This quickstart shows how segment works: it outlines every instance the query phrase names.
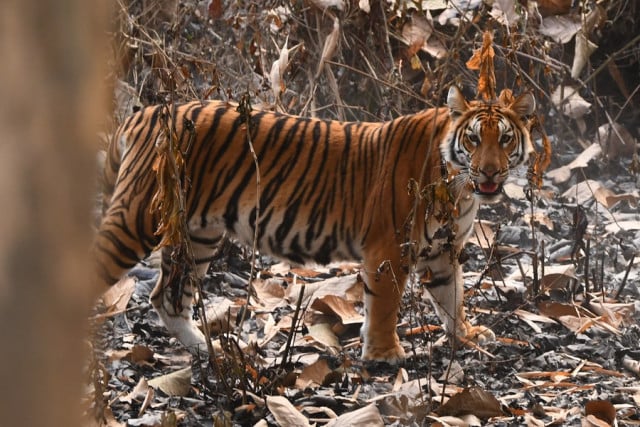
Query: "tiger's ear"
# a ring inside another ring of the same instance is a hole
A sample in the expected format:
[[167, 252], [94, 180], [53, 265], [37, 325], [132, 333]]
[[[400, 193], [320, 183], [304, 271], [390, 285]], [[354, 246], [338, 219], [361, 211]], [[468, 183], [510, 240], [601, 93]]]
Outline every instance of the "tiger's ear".
[[509, 106], [510, 109], [516, 113], [521, 116], [525, 116], [530, 115], [534, 112], [536, 107], [536, 103], [535, 99], [533, 95], [529, 93], [524, 93], [517, 97]]
[[447, 104], [450, 110], [451, 116], [455, 117], [467, 111], [469, 106], [464, 96], [458, 87], [454, 86], [451, 86], [448, 92], [447, 99]]

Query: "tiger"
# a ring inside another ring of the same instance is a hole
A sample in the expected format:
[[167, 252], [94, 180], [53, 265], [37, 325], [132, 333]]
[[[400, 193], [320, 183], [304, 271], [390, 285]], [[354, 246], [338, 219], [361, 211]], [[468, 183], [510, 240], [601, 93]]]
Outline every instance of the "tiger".
[[[365, 361], [401, 362], [407, 356], [396, 331], [404, 288], [412, 276], [420, 279], [448, 336], [482, 342], [496, 337], [489, 327], [472, 325], [464, 313], [462, 269], [458, 257], [472, 230], [480, 203], [498, 203], [510, 170], [526, 162], [533, 150], [527, 119], [535, 111], [535, 98], [528, 92], [515, 97], [507, 88], [494, 100], [468, 100], [455, 84], [448, 90], [445, 107], [429, 108], [384, 122], [347, 122], [295, 116], [257, 109], [244, 115], [229, 101], [194, 101], [175, 106], [170, 112], [161, 106], [148, 106], [126, 118], [113, 136], [104, 169], [105, 209], [92, 246], [96, 267], [96, 278], [106, 290], [155, 249], [163, 236], [155, 234], [160, 217], [149, 208], [158, 185], [153, 166], [157, 156], [156, 144], [162, 136], [161, 123], [170, 114], [179, 148], [184, 154], [184, 212], [198, 277], [204, 276], [221, 239], [227, 235], [275, 257], [296, 264], [314, 263], [324, 265], [337, 260], [354, 260], [361, 263], [360, 275], [364, 283], [364, 320], [361, 330], [361, 358]], [[177, 279], [172, 273], [171, 246], [161, 248], [161, 272], [149, 300], [168, 332], [193, 353], [206, 352], [207, 339], [192, 318], [194, 285], [182, 284], [181, 304], [172, 304], [171, 289]]]

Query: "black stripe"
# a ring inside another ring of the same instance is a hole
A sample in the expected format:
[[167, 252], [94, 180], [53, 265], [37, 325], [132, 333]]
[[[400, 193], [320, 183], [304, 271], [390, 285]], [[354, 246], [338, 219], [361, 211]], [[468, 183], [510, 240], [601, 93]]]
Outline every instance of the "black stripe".
[[452, 280], [452, 276], [443, 276], [441, 277], [436, 277], [432, 278], [429, 282], [423, 283], [426, 287], [430, 289], [443, 286], [455, 284]]

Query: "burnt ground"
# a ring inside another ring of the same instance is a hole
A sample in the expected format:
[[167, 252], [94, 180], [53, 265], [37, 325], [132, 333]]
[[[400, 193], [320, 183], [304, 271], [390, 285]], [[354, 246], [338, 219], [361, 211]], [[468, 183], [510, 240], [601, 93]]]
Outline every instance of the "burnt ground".
[[[373, 403], [385, 425], [428, 425], [435, 422], [442, 399], [469, 388], [494, 395], [498, 402], [470, 399], [468, 407], [444, 413], [457, 417], [468, 414], [479, 417], [484, 425], [578, 425], [584, 420], [586, 402], [601, 400], [615, 405], [620, 425], [639, 424], [637, 366], [640, 360], [638, 301], [640, 282], [636, 267], [632, 267], [617, 298], [612, 298], [621, 288], [631, 259], [625, 259], [625, 247], [638, 243], [638, 232], [604, 232], [609, 224], [601, 219], [602, 232], [590, 231], [591, 274], [588, 290], [584, 274], [585, 257], [575, 265], [569, 253], [576, 245], [572, 223], [577, 205], [567, 202], [541, 202], [541, 209], [554, 228], [539, 226], [536, 237], [545, 242], [545, 274], [539, 276], [541, 290], [532, 298], [531, 231], [518, 212], [527, 211], [526, 203], [515, 201], [484, 209], [481, 216], [500, 226], [497, 243], [487, 250], [473, 243], [467, 245], [466, 282], [469, 296], [466, 301], [472, 322], [491, 326], [498, 338], [480, 349], [464, 346], [453, 349], [429, 306], [413, 288], [405, 296], [406, 303], [399, 326], [409, 358], [402, 366], [360, 363], [357, 315], [360, 311], [356, 264], [337, 264], [329, 268], [293, 269], [267, 257], [258, 257], [260, 276], [256, 281], [260, 303], [253, 301], [246, 310], [247, 282], [251, 274], [248, 251], [229, 242], [203, 283], [205, 306], [223, 308], [220, 317], [229, 312], [228, 328], [218, 336], [224, 349], [212, 363], [191, 363], [189, 355], [161, 326], [147, 299], [158, 275], [152, 266], [139, 266], [118, 296], [132, 292], [125, 312], [108, 317], [100, 329], [100, 362], [108, 374], [104, 387], [105, 399], [116, 420], [133, 425], [163, 425], [160, 420], [168, 413], [176, 414], [180, 425], [253, 425], [262, 420], [273, 426], [283, 422], [269, 410], [267, 396], [286, 396], [299, 412], [319, 424]], [[286, 348], [301, 282], [306, 282], [310, 293], [321, 291], [325, 281], [336, 295], [338, 302], [319, 294], [303, 302], [291, 349]], [[141, 386], [140, 382], [179, 371], [190, 367], [185, 387], [176, 393], [170, 388]], [[637, 210], [621, 206], [612, 213], [637, 216]], [[597, 221], [595, 209], [583, 209], [590, 225]], [[491, 250], [504, 254], [502, 262], [486, 256]], [[524, 283], [519, 276], [521, 270], [528, 273]], [[333, 291], [337, 281], [342, 292]]]
[[[232, 2], [183, 2], [167, 13], [157, 5], [173, 3], [133, 1], [120, 5], [113, 34], [114, 126], [137, 105], [201, 98], [239, 99], [247, 92], [264, 106], [308, 115], [310, 103], [322, 117], [379, 120], [441, 103], [443, 92], [451, 83], [474, 88], [476, 75], [463, 66], [480, 39], [480, 28], [494, 28], [498, 85], [534, 90], [555, 153], [540, 189], [530, 193], [524, 169], [511, 179], [503, 203], [481, 208], [476, 233], [466, 248], [465, 276], [467, 309], [472, 323], [491, 326], [498, 340], [481, 346], [463, 345], [453, 348], [420, 288], [412, 282], [406, 291], [399, 329], [408, 357], [404, 365], [364, 364], [359, 360], [362, 305], [357, 263], [339, 263], [325, 267], [293, 267], [256, 253], [255, 297], [246, 297], [252, 259], [251, 250], [227, 241], [202, 284], [202, 295], [215, 345], [215, 358], [195, 361], [161, 326], [147, 299], [157, 277], [155, 257], [144, 262], [108, 294], [93, 320], [95, 333], [86, 402], [87, 410], [107, 425], [155, 426], [300, 425], [416, 425], [614, 425], [640, 425], [640, 302], [640, 225], [637, 157], [640, 53], [636, 28], [640, 6], [621, 1], [604, 2], [605, 23], [584, 29], [599, 46], [578, 78], [567, 76], [577, 51], [574, 39], [559, 41], [544, 35], [535, 14], [528, 15], [528, 26], [517, 36], [506, 36], [485, 4], [473, 12], [474, 21], [444, 22], [442, 10], [431, 10], [433, 30], [427, 37], [416, 12], [373, 1], [368, 15], [356, 7], [319, 9], [320, 2]], [[286, 38], [290, 51], [281, 94], [275, 97], [273, 65], [281, 55]], [[561, 85], [580, 87], [581, 98], [554, 104], [552, 93]], [[575, 19], [592, 10], [585, 6], [556, 10], [558, 16]], [[334, 52], [325, 53], [335, 17], [341, 29]], [[424, 45], [399, 41], [404, 31], [425, 38]], [[450, 52], [444, 59], [431, 56], [440, 45]], [[616, 126], [618, 138], [610, 137], [602, 126]], [[317, 71], [320, 60], [329, 60], [330, 70]], [[537, 2], [548, 6], [564, 2]]]

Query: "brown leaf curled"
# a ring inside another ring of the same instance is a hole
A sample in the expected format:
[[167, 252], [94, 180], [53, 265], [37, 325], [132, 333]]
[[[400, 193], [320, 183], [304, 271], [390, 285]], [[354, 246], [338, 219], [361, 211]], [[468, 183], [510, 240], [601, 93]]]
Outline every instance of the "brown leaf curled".
[[492, 45], [492, 36], [491, 32], [487, 31], [483, 35], [483, 44], [481, 48], [475, 51], [472, 57], [466, 63], [467, 68], [471, 70], [479, 70], [479, 75], [477, 87], [477, 93], [485, 100], [492, 100], [496, 98], [496, 84], [493, 59], [495, 54]]

